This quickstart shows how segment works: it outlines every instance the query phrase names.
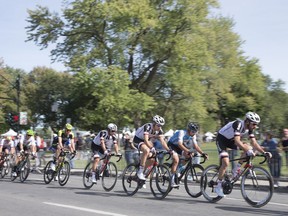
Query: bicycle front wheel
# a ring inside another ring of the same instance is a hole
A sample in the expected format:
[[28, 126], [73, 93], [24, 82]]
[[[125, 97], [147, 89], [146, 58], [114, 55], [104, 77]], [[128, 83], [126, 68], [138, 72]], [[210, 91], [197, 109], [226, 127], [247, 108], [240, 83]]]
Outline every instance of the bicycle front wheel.
[[201, 178], [202, 173], [204, 169], [201, 165], [197, 164], [193, 164], [187, 171], [185, 175], [184, 182], [186, 192], [191, 196], [191, 197], [196, 198], [202, 195], [200, 184]]
[[20, 181], [23, 182], [28, 178], [30, 171], [30, 160], [28, 159], [25, 161], [24, 162], [20, 169]]
[[122, 177], [122, 185], [124, 190], [127, 195], [132, 196], [138, 191], [139, 187], [139, 181], [137, 175], [137, 173], [139, 166], [135, 164], [130, 164], [123, 170]]
[[61, 166], [58, 172], [58, 181], [59, 185], [63, 186], [68, 182], [70, 175], [70, 166], [69, 162], [65, 161], [63, 162], [63, 166]]
[[171, 189], [171, 175], [169, 169], [166, 165], [162, 164], [159, 164], [159, 165], [153, 168], [150, 175], [150, 188], [152, 193], [156, 199], [163, 199], [167, 196]]
[[86, 189], [90, 189], [93, 185], [94, 183], [92, 181], [92, 164], [90, 161], [86, 166], [84, 170], [83, 177], [83, 184]]
[[217, 184], [217, 182], [219, 171], [219, 166], [217, 165], [211, 165], [207, 167], [206, 167], [202, 173], [201, 178], [200, 186], [202, 195], [210, 202], [212, 202], [214, 203], [222, 199], [223, 197], [218, 196], [215, 191], [214, 188]]
[[261, 167], [254, 166], [254, 167], [247, 171], [243, 176], [241, 182], [241, 191], [242, 195], [246, 202], [252, 206], [257, 208], [261, 207], [265, 205], [271, 200], [273, 193], [274, 190], [272, 177], [268, 171]]
[[118, 173], [116, 165], [112, 162], [109, 162], [106, 166], [106, 167], [103, 173], [102, 174], [102, 187], [103, 187], [105, 191], [110, 191], [115, 187], [117, 180]]
[[52, 160], [48, 162], [45, 167], [43, 173], [44, 173], [43, 175], [45, 184], [49, 184], [52, 180], [54, 177], [55, 173], [52, 169], [51, 166], [53, 162]]

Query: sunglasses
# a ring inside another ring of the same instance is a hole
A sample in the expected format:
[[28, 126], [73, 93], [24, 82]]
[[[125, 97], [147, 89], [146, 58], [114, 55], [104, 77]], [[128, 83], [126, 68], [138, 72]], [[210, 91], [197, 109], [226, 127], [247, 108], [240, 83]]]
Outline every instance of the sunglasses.
[[117, 132], [115, 130], [111, 130], [111, 132]]
[[159, 124], [155, 124], [159, 127], [161, 127], [163, 126]]

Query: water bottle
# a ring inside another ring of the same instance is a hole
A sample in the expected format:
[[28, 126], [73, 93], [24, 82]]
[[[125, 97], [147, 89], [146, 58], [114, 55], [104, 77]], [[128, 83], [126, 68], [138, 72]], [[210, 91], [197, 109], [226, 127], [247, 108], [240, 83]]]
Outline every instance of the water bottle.
[[153, 166], [151, 165], [145, 169], [144, 175], [147, 175], [149, 173]]

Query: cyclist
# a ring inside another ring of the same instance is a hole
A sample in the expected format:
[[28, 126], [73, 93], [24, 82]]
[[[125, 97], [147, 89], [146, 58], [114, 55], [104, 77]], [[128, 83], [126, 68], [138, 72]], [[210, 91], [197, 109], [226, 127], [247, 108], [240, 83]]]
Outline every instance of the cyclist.
[[71, 124], [67, 123], [64, 130], [59, 130], [58, 132], [58, 136], [54, 139], [58, 139], [58, 141], [56, 144], [52, 144], [52, 151], [55, 151], [56, 149], [56, 154], [55, 154], [53, 163], [51, 165], [51, 169], [55, 171], [56, 167], [57, 159], [64, 148], [64, 147], [68, 147], [70, 152], [71, 152], [75, 157], [76, 153], [74, 141], [74, 134], [72, 131], [73, 126]]
[[[158, 138], [165, 150], [169, 151], [171, 152], [173, 161], [172, 170], [176, 170], [177, 164], [177, 154], [170, 150], [167, 144], [164, 139], [164, 133], [162, 129], [162, 127], [165, 123], [165, 122], [164, 118], [158, 115], [155, 115], [152, 120], [154, 121], [151, 123], [147, 123], [143, 125], [139, 128], [137, 129], [134, 137], [133, 142], [139, 151], [143, 151], [140, 160], [140, 166], [137, 175], [139, 179], [145, 181], [146, 179], [143, 173], [146, 164], [147, 166], [151, 165], [146, 163], [148, 156], [154, 154], [156, 151], [154, 147], [153, 142], [154, 140]], [[174, 184], [171, 186], [174, 187]]]
[[[13, 141], [11, 136], [6, 136], [1, 140], [0, 145], [0, 154], [1, 156], [3, 151], [4, 152], [8, 155], [11, 152], [13, 154], [15, 150], [15, 148], [14, 141]], [[0, 157], [0, 164], [2, 164], [2, 162], [3, 162], [1, 158], [3, 157]], [[7, 166], [7, 164], [4, 164], [4, 166]]]
[[[226, 170], [229, 165], [229, 156], [226, 148], [237, 150], [238, 148], [242, 149], [247, 156], [256, 156], [252, 148], [270, 157], [272, 157], [271, 153], [264, 151], [258, 143], [253, 133], [254, 130], [260, 122], [260, 117], [257, 113], [248, 111], [246, 114], [244, 120], [237, 119], [228, 123], [218, 131], [218, 134], [216, 139], [216, 143], [220, 159], [220, 166], [218, 179], [218, 183], [215, 190], [218, 196], [224, 197], [222, 185], [223, 178]], [[247, 135], [248, 133], [250, 141], [252, 147], [241, 141], [242, 136]], [[233, 172], [241, 166], [238, 165]]]
[[[169, 140], [168, 142], [168, 146], [177, 153], [177, 163], [175, 167], [173, 169], [172, 173], [175, 173], [179, 162], [179, 156], [182, 157], [180, 156], [187, 158], [191, 157], [193, 155], [194, 149], [199, 153], [205, 157], [208, 158], [208, 154], [204, 153], [199, 146], [196, 139], [196, 135], [199, 129], [198, 125], [197, 124], [193, 122], [189, 122], [186, 130], [177, 130]], [[181, 163], [179, 166], [180, 170], [182, 166], [182, 164]], [[173, 174], [172, 179], [173, 177], [172, 182], [174, 182], [174, 175]]]
[[94, 163], [93, 161], [92, 172], [92, 181], [93, 183], [97, 183], [96, 174], [96, 170], [99, 163], [100, 159], [103, 155], [107, 155], [111, 152], [113, 145], [115, 151], [117, 155], [121, 155], [119, 152], [117, 138], [115, 133], [117, 132], [117, 126], [113, 123], [109, 123], [106, 130], [101, 130], [93, 140], [91, 144], [91, 149], [93, 153]]
[[18, 140], [18, 144], [16, 147], [16, 151], [17, 155], [15, 163], [15, 165], [13, 168], [12, 176], [17, 176], [16, 170], [19, 163], [24, 159], [23, 154], [23, 153], [28, 151], [32, 152], [33, 159], [37, 158], [36, 157], [36, 144], [34, 136], [34, 131], [30, 129], [26, 131], [26, 135], [19, 134]]

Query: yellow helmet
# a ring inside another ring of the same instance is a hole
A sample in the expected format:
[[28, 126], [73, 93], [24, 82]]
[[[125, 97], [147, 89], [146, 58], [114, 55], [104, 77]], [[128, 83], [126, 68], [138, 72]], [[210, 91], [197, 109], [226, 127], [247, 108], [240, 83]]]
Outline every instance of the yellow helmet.
[[26, 134], [32, 136], [34, 135], [34, 131], [30, 129], [26, 131]]
[[66, 130], [72, 130], [73, 126], [72, 128], [72, 125], [67, 123], [65, 126]]

